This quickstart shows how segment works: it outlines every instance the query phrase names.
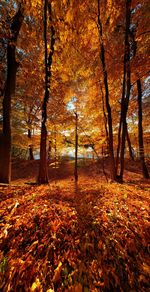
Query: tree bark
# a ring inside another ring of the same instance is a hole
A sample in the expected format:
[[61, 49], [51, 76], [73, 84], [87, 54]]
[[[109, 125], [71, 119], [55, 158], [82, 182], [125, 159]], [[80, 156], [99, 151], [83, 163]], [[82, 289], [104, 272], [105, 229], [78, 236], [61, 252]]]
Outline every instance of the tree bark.
[[16, 55], [16, 44], [20, 29], [24, 18], [23, 14], [23, 10], [21, 6], [22, 5], [20, 5], [18, 10], [12, 19], [10, 31], [11, 35], [10, 39], [8, 40], [7, 49], [7, 77], [5, 87], [3, 102], [3, 130], [2, 134], [0, 138], [0, 154], [1, 152], [0, 161], [0, 182], [6, 183], [10, 183], [11, 179], [11, 100], [12, 96], [15, 92], [16, 82], [16, 74], [18, 66], [15, 55]]
[[45, 93], [42, 106], [42, 116], [41, 131], [40, 152], [40, 161], [39, 168], [38, 183], [43, 184], [48, 183], [48, 176], [47, 157], [47, 153], [46, 149], [47, 141], [47, 130], [46, 126], [47, 118], [47, 105], [49, 98], [50, 83], [51, 73], [52, 58], [54, 53], [55, 35], [55, 30], [53, 24], [52, 24], [51, 25], [51, 36], [50, 53], [48, 57], [47, 42], [47, 11], [49, 11], [49, 19], [51, 23], [52, 23], [52, 14], [51, 7], [51, 3], [52, 2], [48, 3], [48, 0], [45, 0], [44, 5], [44, 33], [45, 53]]
[[78, 159], [78, 115], [79, 114], [75, 113], [75, 164], [74, 173], [75, 181], [78, 181], [78, 167], [77, 169], [78, 165], [77, 167]]
[[130, 158], [134, 161], [134, 157], [132, 148], [131, 141], [129, 136], [128, 127], [127, 128], [127, 134], [126, 138], [127, 136], [127, 141], [128, 145], [129, 153]]
[[57, 167], [57, 137], [56, 124], [55, 126], [54, 129], [55, 127], [54, 134], [54, 156], [55, 170]]
[[[30, 145], [29, 143], [29, 160], [34, 160], [33, 149], [32, 141]], [[30, 140], [31, 142], [31, 135], [32, 137], [31, 133], [31, 129], [28, 129], [28, 137]]]
[[138, 136], [139, 148], [139, 152], [141, 164], [143, 175], [144, 178], [149, 178], [149, 175], [148, 170], [146, 166], [144, 155], [144, 149], [143, 134], [142, 117], [142, 92], [141, 81], [139, 78], [137, 81], [138, 98]]
[[131, 0], [127, 0], [126, 3], [126, 20], [125, 39], [125, 43], [124, 64], [124, 70], [123, 83], [123, 87], [121, 105], [121, 112], [119, 129], [118, 136], [118, 140], [117, 159], [116, 166], [118, 169], [118, 165], [119, 157], [120, 155], [120, 172], [118, 176], [117, 174], [118, 181], [121, 182], [123, 181], [124, 167], [125, 144], [127, 132], [127, 120], [126, 122], [127, 116], [128, 106], [129, 102], [131, 85], [131, 81], [130, 60], [130, 49], [129, 36], [130, 32], [131, 16]]
[[105, 113], [105, 109], [104, 96], [103, 91], [101, 87], [102, 99], [102, 105], [103, 115], [104, 123], [106, 138], [107, 148], [109, 151], [109, 138], [107, 124], [108, 126], [106, 111]]
[[48, 161], [52, 160], [51, 159], [51, 155], [52, 147], [52, 142], [53, 141], [49, 140], [48, 151]]
[[124, 61], [123, 76], [123, 84], [122, 91], [121, 106], [120, 120], [119, 124], [118, 135], [118, 143], [117, 148], [116, 163], [116, 171], [118, 174], [119, 160], [120, 153], [121, 141], [121, 135], [122, 129], [123, 113], [124, 109], [123, 106], [125, 95], [126, 78], [126, 54], [124, 54]]
[[112, 121], [111, 106], [110, 108], [109, 98], [108, 79], [106, 66], [105, 59], [105, 50], [103, 42], [103, 36], [101, 19], [100, 10], [100, 0], [96, 0], [98, 1], [98, 26], [100, 45], [100, 58], [102, 66], [103, 75], [103, 79], [105, 91], [105, 99], [106, 107], [108, 118], [108, 131], [109, 147], [109, 151], [111, 167], [111, 176], [112, 180], [116, 180], [116, 172], [114, 155], [113, 142], [113, 134]]

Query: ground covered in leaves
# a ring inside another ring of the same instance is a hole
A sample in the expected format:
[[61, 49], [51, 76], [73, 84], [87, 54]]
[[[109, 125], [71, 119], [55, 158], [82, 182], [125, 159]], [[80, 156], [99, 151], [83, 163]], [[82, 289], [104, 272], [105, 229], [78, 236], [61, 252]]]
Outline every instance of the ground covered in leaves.
[[1, 230], [0, 237], [0, 291], [41, 291], [45, 292], [60, 291], [84, 292], [97, 291], [149, 291], [150, 275], [149, 261], [150, 243], [149, 217], [150, 189], [148, 183], [138, 184], [128, 182], [121, 185], [101, 180], [96, 176], [87, 176], [83, 173], [79, 180], [79, 184], [75, 185], [71, 177], [53, 182], [46, 186], [28, 185], [24, 184], [20, 185], [14, 184], [10, 187], [0, 186], [0, 226]]

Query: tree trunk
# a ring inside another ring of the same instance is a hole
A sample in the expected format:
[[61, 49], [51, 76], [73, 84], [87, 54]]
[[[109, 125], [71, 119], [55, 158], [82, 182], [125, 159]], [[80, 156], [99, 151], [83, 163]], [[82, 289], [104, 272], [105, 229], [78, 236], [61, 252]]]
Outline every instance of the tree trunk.
[[126, 122], [128, 107], [130, 95], [131, 84], [130, 59], [130, 49], [129, 36], [130, 32], [131, 16], [131, 0], [127, 0], [126, 3], [126, 20], [125, 39], [125, 43], [124, 64], [124, 71], [123, 84], [123, 88], [121, 104], [121, 113], [119, 129], [118, 138], [117, 160], [116, 166], [118, 169], [118, 165], [119, 153], [120, 151], [120, 172], [118, 176], [118, 181], [121, 182], [123, 181], [124, 167], [124, 163], [125, 145], [127, 130], [127, 122]]
[[11, 47], [8, 43], [7, 54], [7, 76], [6, 85], [3, 102], [3, 132], [1, 136], [0, 151], [1, 155], [0, 160], [0, 182], [6, 183], [10, 183], [11, 179], [11, 89], [13, 80], [12, 79], [15, 73], [14, 65], [17, 65], [13, 62], [15, 62], [15, 47], [11, 48]]
[[127, 134], [126, 138], [127, 136], [127, 141], [128, 145], [129, 153], [130, 158], [134, 161], [134, 157], [131, 143], [128, 131], [128, 126], [127, 129]]
[[[33, 143], [29, 144], [29, 160], [34, 160], [33, 149], [33, 145], [31, 144]], [[28, 137], [30, 140], [31, 142], [31, 129], [28, 129]]]
[[42, 184], [47, 183], [48, 183], [48, 175], [47, 160], [46, 145], [47, 135], [47, 131], [46, 127], [44, 123], [42, 123], [41, 132], [40, 150], [40, 161], [39, 170], [38, 183]]
[[124, 112], [123, 106], [125, 95], [126, 78], [126, 54], [124, 54], [124, 59], [123, 80], [122, 94], [121, 103], [121, 108], [120, 119], [118, 133], [118, 143], [117, 148], [116, 163], [116, 171], [118, 174], [119, 163], [120, 155], [121, 139], [122, 126], [123, 116], [123, 110]]
[[47, 9], [49, 12], [49, 19], [51, 24], [52, 22], [51, 3], [52, 2], [48, 3], [48, 0], [45, 0], [44, 5], [44, 33], [45, 53], [45, 93], [42, 106], [42, 118], [41, 131], [40, 152], [40, 161], [39, 168], [38, 183], [43, 184], [48, 183], [48, 177], [47, 156], [46, 146], [47, 142], [47, 131], [46, 127], [47, 117], [47, 105], [49, 98], [50, 83], [51, 73], [52, 58], [54, 53], [55, 35], [55, 31], [52, 23], [51, 26], [51, 37], [50, 52], [48, 57], [47, 42]]
[[52, 160], [51, 159], [51, 154], [52, 148], [52, 144], [51, 140], [49, 140], [48, 153], [48, 161]]
[[55, 170], [57, 167], [57, 137], [56, 126], [55, 124], [54, 138], [54, 156]]
[[107, 124], [108, 126], [106, 111], [105, 113], [105, 108], [104, 97], [102, 88], [101, 87], [102, 99], [102, 105], [103, 115], [104, 123], [106, 138], [107, 148], [109, 151], [109, 138]]
[[11, 100], [12, 96], [15, 92], [16, 80], [16, 74], [18, 66], [18, 64], [15, 57], [16, 51], [16, 44], [19, 33], [23, 20], [24, 16], [23, 15], [23, 10], [21, 6], [20, 4], [20, 6], [14, 17], [12, 18], [11, 29], [11, 36], [8, 42], [7, 47], [7, 76], [3, 101], [3, 130], [0, 141], [0, 154], [1, 152], [0, 161], [0, 182], [5, 183], [10, 183], [11, 179]]
[[111, 106], [110, 108], [109, 97], [108, 80], [106, 67], [105, 58], [105, 50], [103, 42], [103, 36], [101, 19], [100, 14], [100, 1], [98, 0], [98, 28], [99, 32], [100, 48], [100, 56], [102, 67], [103, 75], [103, 79], [105, 91], [105, 99], [106, 107], [108, 118], [108, 131], [109, 147], [109, 151], [111, 167], [111, 176], [112, 180], [116, 180], [116, 172], [114, 155], [113, 142], [113, 134], [112, 121]]
[[141, 81], [139, 78], [137, 81], [138, 97], [138, 136], [139, 148], [139, 152], [142, 169], [144, 179], [145, 178], [149, 178], [149, 175], [148, 170], [146, 166], [144, 155], [144, 151], [143, 134], [142, 117], [142, 94]]
[[79, 114], [75, 113], [75, 164], [74, 173], [75, 181], [78, 181], [78, 167], [77, 169], [78, 165], [77, 167], [78, 159], [78, 115]]

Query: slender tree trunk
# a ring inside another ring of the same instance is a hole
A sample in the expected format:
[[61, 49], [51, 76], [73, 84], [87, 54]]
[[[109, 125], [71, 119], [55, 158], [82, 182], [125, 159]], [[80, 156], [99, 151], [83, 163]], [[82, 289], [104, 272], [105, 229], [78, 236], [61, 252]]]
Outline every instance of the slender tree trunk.
[[57, 164], [57, 138], [56, 125], [55, 126], [54, 139], [54, 156], [55, 168], [56, 170]]
[[53, 25], [54, 24], [51, 24], [51, 36], [50, 53], [48, 57], [47, 42], [47, 11], [49, 11], [49, 19], [51, 23], [53, 22], [52, 21], [51, 2], [49, 3], [48, 4], [48, 0], [45, 0], [44, 5], [44, 33], [45, 53], [45, 93], [42, 106], [42, 118], [41, 131], [40, 152], [40, 161], [39, 168], [38, 183], [42, 184], [48, 183], [48, 175], [47, 156], [47, 152], [46, 148], [47, 142], [47, 130], [46, 126], [47, 118], [47, 105], [49, 98], [50, 83], [51, 73], [52, 58], [54, 53], [55, 35], [55, 31]]
[[74, 173], [75, 181], [78, 181], [78, 170], [77, 166], [78, 160], [78, 115], [79, 114], [75, 113], [75, 164]]
[[12, 96], [15, 92], [16, 80], [16, 74], [18, 66], [15, 55], [16, 55], [16, 44], [19, 33], [23, 20], [23, 10], [21, 6], [20, 4], [20, 6], [14, 17], [12, 18], [11, 29], [11, 36], [8, 42], [7, 47], [7, 77], [5, 87], [3, 102], [3, 130], [2, 134], [0, 138], [0, 182], [6, 183], [10, 183], [11, 179], [11, 100]]
[[125, 144], [127, 132], [127, 120], [126, 122], [129, 101], [130, 95], [131, 83], [130, 78], [131, 80], [130, 63], [130, 49], [129, 36], [130, 32], [131, 16], [131, 0], [126, 0], [126, 20], [125, 39], [125, 43], [124, 64], [124, 70], [123, 83], [123, 87], [121, 105], [121, 112], [119, 129], [118, 134], [118, 145], [117, 152], [116, 167], [118, 171], [119, 157], [120, 159], [120, 172], [117, 176], [118, 181], [121, 182], [123, 181], [124, 167]]
[[122, 91], [121, 106], [120, 120], [119, 124], [118, 135], [118, 144], [117, 148], [116, 163], [116, 171], [118, 174], [119, 161], [121, 142], [121, 136], [122, 128], [123, 114], [124, 110], [123, 105], [125, 97], [125, 93], [126, 79], [126, 54], [124, 54], [124, 65], [123, 72], [124, 70], [123, 75], [123, 84]]
[[41, 129], [41, 133], [40, 150], [40, 159], [39, 172], [38, 183], [45, 184], [43, 183], [48, 183], [48, 175], [47, 160], [46, 145], [47, 135], [47, 131], [46, 127], [44, 123], [42, 123]]
[[138, 97], [138, 136], [139, 148], [139, 152], [141, 164], [143, 175], [144, 178], [149, 178], [149, 175], [148, 170], [146, 166], [144, 155], [144, 149], [143, 134], [142, 117], [142, 92], [141, 81], [139, 78], [137, 81]]
[[[29, 160], [34, 160], [33, 149], [32, 141], [30, 145], [29, 143]], [[30, 140], [31, 142], [31, 135], [32, 137], [31, 133], [31, 129], [28, 129], [28, 137]]]
[[49, 140], [48, 153], [48, 160], [49, 162], [51, 158], [52, 144], [51, 140]]
[[43, 100], [42, 109], [42, 118], [41, 131], [40, 150], [40, 161], [39, 170], [38, 183], [48, 183], [48, 177], [47, 158], [46, 148], [47, 134], [46, 124], [47, 118], [47, 103], [49, 98], [48, 83], [48, 75], [47, 56], [48, 52], [47, 51], [47, 14], [48, 4], [48, 0], [45, 0], [44, 3], [44, 34], [45, 52], [45, 95]]
[[105, 111], [105, 107], [104, 98], [102, 87], [101, 89], [102, 97], [102, 103], [103, 115], [104, 123], [106, 138], [107, 148], [109, 151], [109, 138], [107, 124], [108, 124], [107, 120], [107, 116]]
[[127, 136], [127, 141], [128, 145], [129, 153], [130, 158], [134, 161], [134, 155], [133, 154], [131, 142], [128, 131], [128, 126], [127, 128], [127, 134], [126, 138]]
[[101, 19], [100, 12], [100, 0], [96, 0], [98, 1], [98, 28], [99, 32], [100, 48], [100, 57], [102, 66], [103, 74], [103, 79], [105, 91], [105, 99], [106, 107], [108, 118], [108, 129], [109, 147], [109, 152], [111, 163], [111, 176], [112, 180], [116, 180], [116, 172], [114, 155], [113, 142], [113, 134], [112, 121], [111, 106], [110, 108], [109, 98], [108, 79], [106, 67], [105, 58], [105, 50], [103, 42], [103, 36]]

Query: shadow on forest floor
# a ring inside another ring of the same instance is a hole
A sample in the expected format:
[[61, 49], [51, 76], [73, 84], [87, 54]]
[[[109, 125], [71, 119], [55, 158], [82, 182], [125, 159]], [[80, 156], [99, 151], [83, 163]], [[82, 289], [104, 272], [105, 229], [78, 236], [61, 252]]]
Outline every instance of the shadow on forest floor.
[[[109, 181], [109, 176], [110, 162], [108, 157], [104, 160], [101, 160], [94, 162], [90, 160], [79, 160], [78, 165], [78, 171], [79, 179], [85, 177], [88, 183], [90, 179], [98, 181], [102, 181], [106, 182]], [[39, 160], [31, 161], [18, 160], [14, 160], [12, 164], [12, 183], [23, 184], [25, 183], [30, 184], [36, 184], [38, 174], [39, 164]], [[49, 175], [49, 182], [58, 182], [62, 180], [70, 182], [74, 182], [74, 160], [66, 161], [62, 161], [55, 166], [54, 162], [49, 163], [48, 173]], [[132, 161], [128, 159], [125, 161], [125, 165], [124, 182], [131, 184], [139, 184], [139, 186], [144, 183], [149, 185], [149, 180], [145, 180], [142, 178], [142, 174], [140, 165], [140, 161]], [[148, 162], [147, 165], [150, 172], [150, 162]]]

